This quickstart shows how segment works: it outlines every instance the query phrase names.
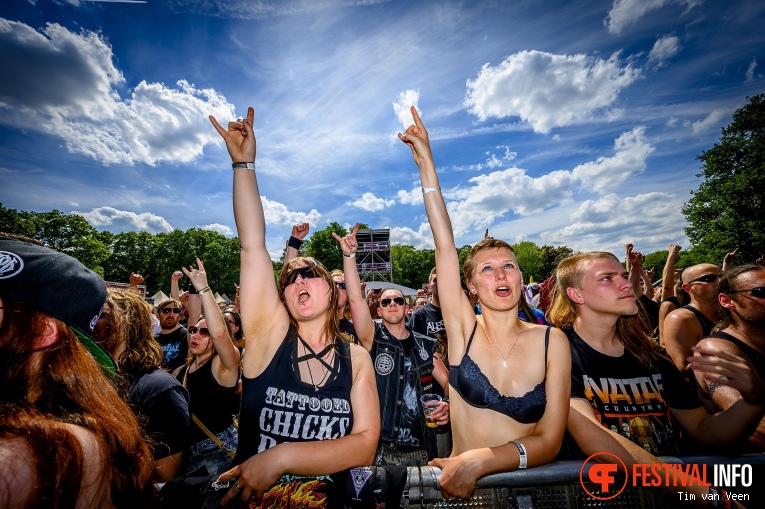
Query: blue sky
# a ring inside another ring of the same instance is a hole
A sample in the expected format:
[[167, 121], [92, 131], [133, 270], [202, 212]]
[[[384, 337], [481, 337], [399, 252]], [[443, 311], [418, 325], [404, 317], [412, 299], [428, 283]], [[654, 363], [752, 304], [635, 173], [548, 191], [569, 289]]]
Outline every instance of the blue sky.
[[765, 92], [765, 1], [664, 0], [463, 2], [348, 0], [299, 1], [191, 0], [156, 1], [8, 0], [0, 7], [0, 201], [8, 208], [81, 214], [98, 229], [163, 231], [201, 227], [234, 236], [229, 156], [206, 117], [212, 113], [222, 122], [244, 115], [249, 104], [254, 107], [258, 146], [257, 169], [265, 207], [268, 249], [278, 258], [293, 223], [308, 221], [316, 231], [334, 220], [347, 226], [357, 221], [391, 230], [392, 242], [433, 247], [410, 150], [394, 136], [411, 122], [407, 106], [415, 103], [428, 130], [458, 245], [477, 242], [487, 226], [493, 236], [507, 240], [617, 251], [629, 240], [646, 253], [662, 249], [672, 241], [687, 246], [681, 207], [699, 183], [697, 154], [712, 147], [746, 97]]

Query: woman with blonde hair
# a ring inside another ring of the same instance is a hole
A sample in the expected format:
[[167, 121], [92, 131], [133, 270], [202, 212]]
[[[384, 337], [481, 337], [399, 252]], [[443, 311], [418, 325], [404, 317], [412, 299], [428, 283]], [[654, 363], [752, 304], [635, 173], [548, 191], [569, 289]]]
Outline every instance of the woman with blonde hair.
[[427, 132], [416, 110], [411, 107], [414, 123], [399, 138], [409, 146], [419, 170], [425, 207], [434, 237], [440, 301], [447, 333], [453, 450], [450, 458], [432, 460], [431, 464], [442, 468], [441, 487], [444, 496], [470, 497], [477, 479], [489, 474], [541, 465], [553, 460], [560, 449], [568, 413], [571, 360], [566, 337], [558, 330], [521, 321], [518, 316], [520, 302], [523, 297], [521, 272], [511, 246], [504, 241], [487, 238], [476, 244], [465, 259], [463, 269], [468, 288], [481, 302], [482, 315], [478, 318], [461, 287], [458, 255], [450, 222], [432, 156]]

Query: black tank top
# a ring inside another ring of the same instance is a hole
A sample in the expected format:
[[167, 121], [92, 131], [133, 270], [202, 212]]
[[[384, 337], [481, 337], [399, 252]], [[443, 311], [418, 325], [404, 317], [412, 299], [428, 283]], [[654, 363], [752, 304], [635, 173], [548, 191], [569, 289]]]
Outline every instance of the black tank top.
[[252, 379], [242, 375], [242, 397], [239, 432], [239, 446], [233, 464], [238, 464], [253, 455], [283, 442], [300, 442], [333, 439], [339, 438], [349, 433], [353, 425], [353, 420], [350, 396], [352, 381], [352, 369], [349, 344], [336, 339], [336, 353], [334, 361], [334, 373], [330, 374], [326, 383], [320, 389], [320, 398], [316, 396], [314, 386], [300, 379], [296, 360], [298, 339], [292, 327], [263, 374]]
[[707, 318], [703, 313], [694, 307], [690, 305], [686, 305], [681, 308], [691, 310], [697, 319], [700, 323], [702, 327], [703, 333], [703, 337], [708, 337], [714, 327], [715, 323]]
[[[232, 425], [234, 416], [239, 412], [240, 398], [236, 391], [238, 386], [228, 387], [221, 386], [214, 377], [212, 373], [212, 358], [195, 371], [188, 373], [185, 385], [190, 395], [189, 411], [195, 415], [213, 434], [217, 434], [225, 430]], [[186, 443], [192, 445], [209, 438], [194, 421], [190, 421], [188, 435]], [[189, 367], [188, 365], [179, 372], [177, 379], [183, 384], [183, 378]]]

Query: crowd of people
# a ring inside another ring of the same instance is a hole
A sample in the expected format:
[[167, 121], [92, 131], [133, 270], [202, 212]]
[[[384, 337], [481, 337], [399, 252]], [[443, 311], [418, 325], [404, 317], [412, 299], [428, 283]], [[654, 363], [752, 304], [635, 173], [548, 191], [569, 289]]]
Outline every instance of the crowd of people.
[[[762, 453], [765, 449], [765, 258], [736, 266], [736, 249], [719, 266], [708, 264], [676, 268], [680, 247], [672, 243], [659, 285], [634, 245], [626, 245], [624, 266], [613, 252], [583, 252], [564, 259], [544, 283], [526, 286], [512, 246], [487, 234], [474, 245], [461, 268], [450, 221], [441, 191], [427, 132], [414, 107], [414, 123], [398, 138], [411, 149], [421, 180], [424, 204], [433, 234], [436, 266], [414, 303], [397, 289], [366, 290], [356, 267], [358, 223], [347, 237], [336, 236], [344, 266], [329, 268], [299, 252], [309, 225], [295, 225], [287, 242], [283, 269], [276, 279], [265, 241], [265, 218], [254, 166], [256, 146], [252, 107], [245, 118], [222, 126], [210, 116], [232, 159], [234, 215], [242, 248], [239, 286], [232, 307], [217, 304], [202, 259], [173, 273], [169, 300], [150, 305], [135, 291], [108, 289], [101, 278], [74, 259], [26, 238], [0, 233], [0, 506], [11, 508], [52, 507], [321, 507], [360, 507], [347, 488], [353, 486], [357, 497], [370, 476], [369, 466], [386, 469], [429, 465], [439, 467], [442, 497], [469, 499], [480, 477], [608, 452], [625, 465], [661, 463], [659, 456], [707, 452]], [[684, 489], [704, 496], [723, 487], [692, 486]], [[184, 275], [189, 281], [188, 291], [179, 290]], [[131, 285], [140, 284], [141, 275], [131, 274]], [[674, 486], [660, 485], [658, 489], [675, 494]], [[387, 500], [395, 508], [402, 500]]]

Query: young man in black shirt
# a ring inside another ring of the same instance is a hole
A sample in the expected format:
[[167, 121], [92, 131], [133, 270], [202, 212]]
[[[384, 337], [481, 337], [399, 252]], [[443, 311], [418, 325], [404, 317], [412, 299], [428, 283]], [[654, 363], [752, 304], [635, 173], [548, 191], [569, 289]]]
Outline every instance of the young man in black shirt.
[[[707, 369], [714, 371], [713, 377], [720, 383], [740, 386], [746, 395], [726, 411], [711, 415], [706, 412], [675, 366], [649, 337], [640, 319], [632, 284], [625, 269], [614, 255], [602, 251], [576, 255], [562, 261], [556, 270], [557, 284], [554, 302], [548, 313], [551, 323], [564, 330], [569, 337], [572, 361], [572, 392], [566, 439], [562, 450], [572, 456], [584, 458], [597, 453], [607, 452], [619, 457], [626, 465], [628, 475], [632, 472], [632, 465], [662, 463], [655, 455], [674, 455], [677, 451], [676, 430], [672, 417], [697, 441], [710, 445], [730, 444], [747, 434], [765, 413], [765, 391], [761, 382], [755, 384], [753, 370], [741, 370], [739, 364], [722, 357], [708, 360]], [[697, 500], [708, 493], [707, 487], [686, 486], [685, 491], [698, 491]], [[676, 488], [665, 487], [676, 496]], [[606, 462], [611, 456], [599, 455]]]
[[441, 311], [438, 290], [436, 268], [434, 267], [431, 271], [429, 277], [429, 286], [431, 294], [431, 301], [427, 303], [412, 313], [409, 324], [413, 331], [430, 337], [435, 338], [437, 333], [446, 334], [443, 318]]
[[169, 371], [172, 371], [185, 363], [188, 351], [187, 334], [187, 329], [179, 323], [182, 306], [179, 300], [169, 299], [157, 305], [157, 316], [160, 322], [161, 329], [161, 333], [154, 337], [159, 342], [162, 347], [164, 357], [163, 359], [162, 368]]

